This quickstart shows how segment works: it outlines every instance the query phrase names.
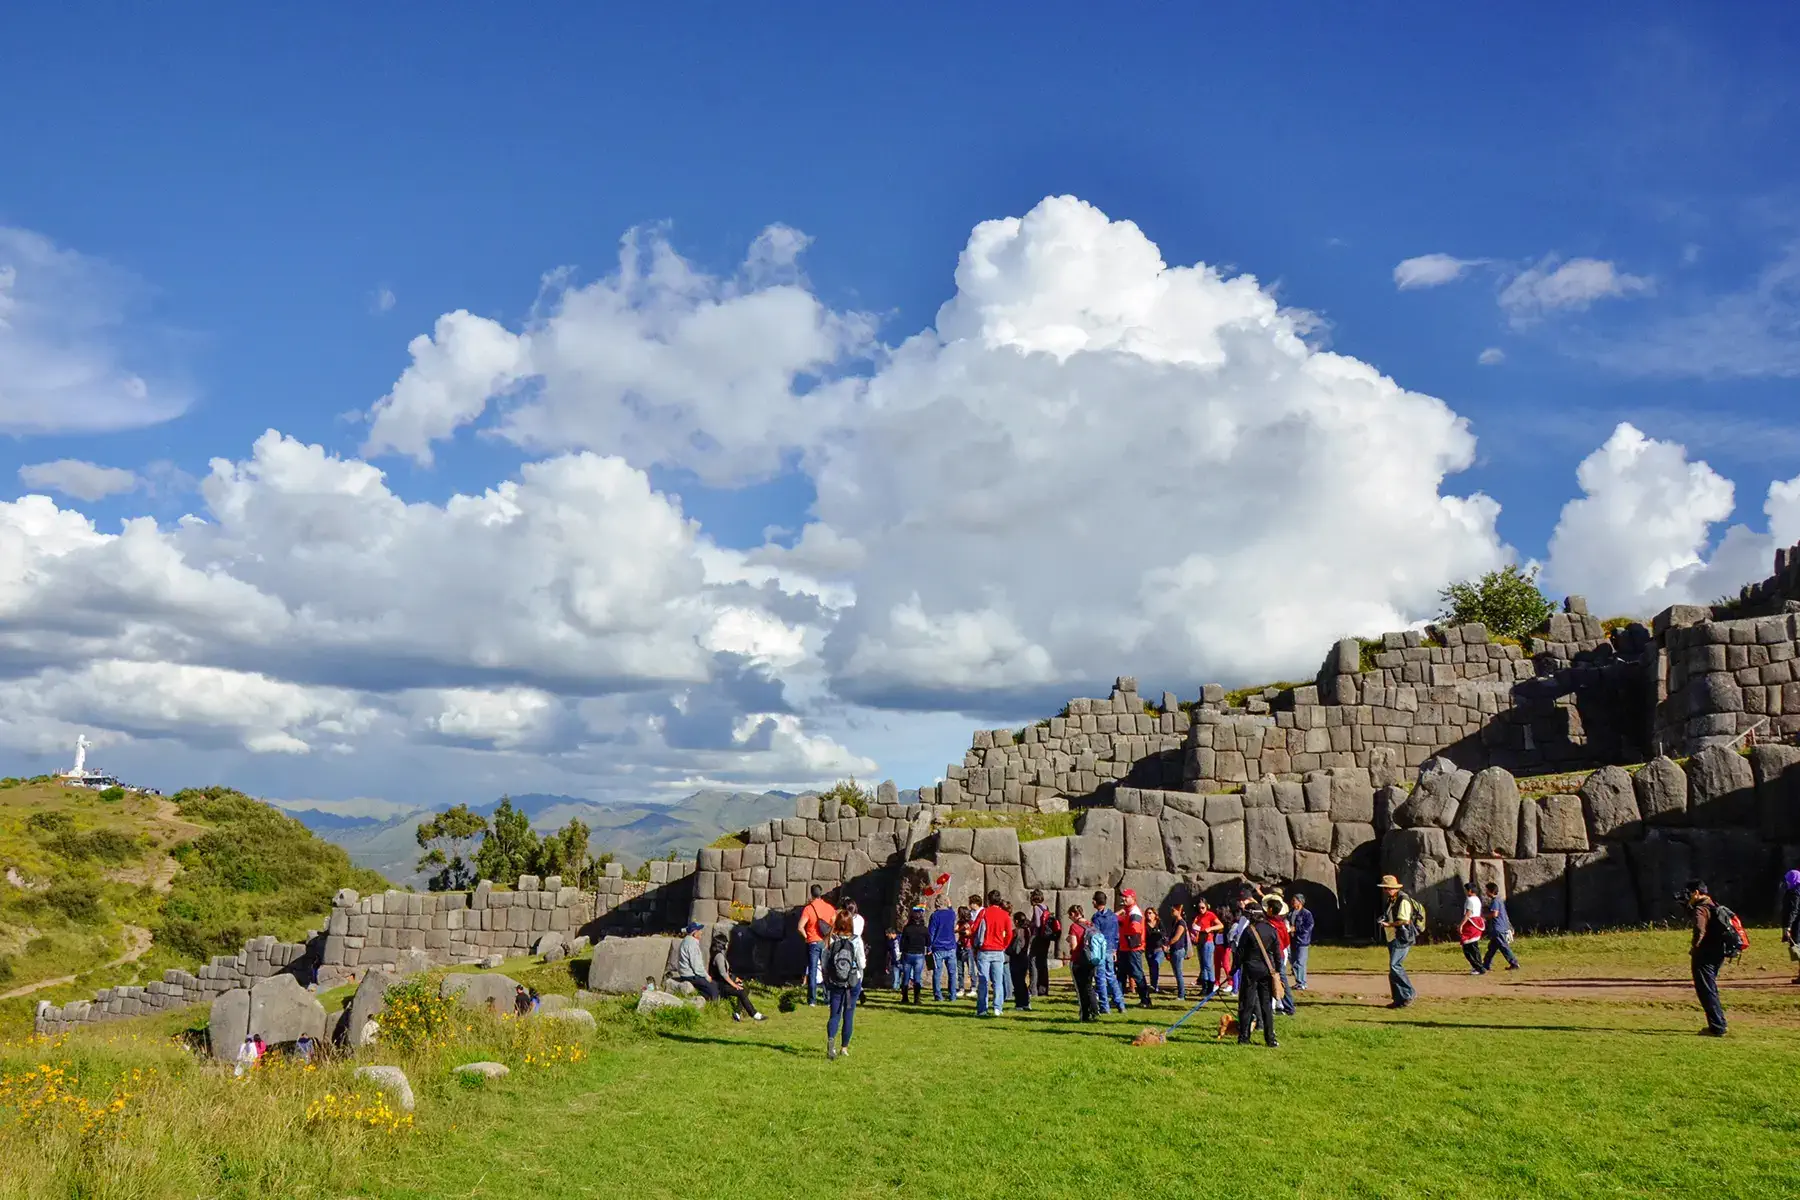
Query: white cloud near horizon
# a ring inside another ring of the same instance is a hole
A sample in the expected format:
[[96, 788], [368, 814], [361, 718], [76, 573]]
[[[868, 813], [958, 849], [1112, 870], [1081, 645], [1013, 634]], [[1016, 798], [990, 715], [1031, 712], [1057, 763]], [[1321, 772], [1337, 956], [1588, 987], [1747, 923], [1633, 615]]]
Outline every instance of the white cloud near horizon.
[[110, 496], [136, 491], [144, 482], [135, 472], [120, 468], [107, 467], [81, 460], [64, 459], [50, 462], [23, 465], [18, 469], [18, 477], [27, 488], [53, 492], [92, 503]]
[[144, 295], [144, 285], [128, 273], [99, 260], [71, 251], [32, 231], [0, 226], [0, 432], [17, 436], [115, 431], [156, 424], [180, 415], [190, 404], [190, 395], [172, 383], [154, 377], [144, 362], [147, 326], [129, 323], [126, 315]]

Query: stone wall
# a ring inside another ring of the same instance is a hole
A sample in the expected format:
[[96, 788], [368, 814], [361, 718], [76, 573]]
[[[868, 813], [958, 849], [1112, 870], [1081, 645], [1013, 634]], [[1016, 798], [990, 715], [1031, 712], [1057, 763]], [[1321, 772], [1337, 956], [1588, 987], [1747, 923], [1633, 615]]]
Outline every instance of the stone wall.
[[1020, 729], [977, 730], [962, 763], [947, 765], [943, 781], [920, 789], [920, 803], [952, 809], [1002, 811], [1031, 811], [1052, 799], [1067, 799], [1078, 805], [1099, 801], [1119, 782], [1149, 787], [1180, 787], [1182, 780], [1180, 752], [1190, 721], [1172, 694], [1164, 693], [1160, 705], [1150, 706], [1138, 695], [1136, 679], [1121, 676], [1107, 699], [1081, 698], [1070, 700], [1064, 714]]
[[1712, 621], [1701, 616], [1708, 610], [1683, 606], [1668, 610], [1658, 618], [1660, 641], [1654, 721], [1657, 743], [1675, 753], [1755, 732], [1772, 739], [1800, 734], [1800, 615], [1791, 613], [1755, 618]]
[[1775, 550], [1772, 576], [1743, 587], [1738, 597], [1730, 603], [1708, 610], [1711, 618], [1723, 620], [1777, 614], [1788, 610], [1788, 602], [1800, 602], [1800, 543], [1792, 547]]
[[91, 1001], [70, 1001], [58, 1007], [46, 1001], [38, 1003], [34, 1025], [37, 1034], [64, 1033], [77, 1026], [162, 1012], [202, 1003], [210, 1004], [219, 994], [235, 989], [248, 988], [259, 981], [280, 974], [293, 974], [302, 984], [313, 981], [313, 963], [307, 944], [280, 942], [271, 935], [252, 939], [237, 956], [217, 956], [193, 973], [178, 969], [166, 971], [162, 980], [139, 986], [123, 986], [101, 990]]
[[671, 930], [686, 920], [691, 904], [695, 864], [691, 862], [652, 862], [649, 883], [626, 880], [615, 863], [593, 892], [563, 886], [560, 877], [521, 876], [514, 891], [497, 890], [485, 879], [472, 891], [421, 894], [393, 890], [364, 897], [349, 889], [338, 892], [324, 930], [312, 932], [304, 943], [281, 943], [271, 936], [252, 939], [237, 956], [218, 956], [194, 973], [171, 969], [156, 983], [103, 990], [93, 1000], [39, 1005], [35, 1025], [39, 1032], [59, 1032], [77, 1026], [212, 1002], [218, 995], [278, 974], [291, 974], [300, 984], [330, 986], [370, 967], [421, 969], [432, 965], [472, 964], [492, 955], [515, 956], [534, 951], [547, 933], [560, 933], [566, 943], [578, 936], [636, 935]]

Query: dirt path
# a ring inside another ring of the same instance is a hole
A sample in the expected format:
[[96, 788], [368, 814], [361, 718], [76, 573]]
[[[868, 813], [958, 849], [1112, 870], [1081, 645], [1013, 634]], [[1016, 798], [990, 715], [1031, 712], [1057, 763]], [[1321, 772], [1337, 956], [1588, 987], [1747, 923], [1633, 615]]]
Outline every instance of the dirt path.
[[[1462, 999], [1488, 997], [1615, 1002], [1619, 1003], [1692, 999], [1694, 989], [1688, 979], [1623, 978], [1607, 977], [1532, 979], [1528, 970], [1517, 972], [1498, 971], [1479, 977], [1460, 974], [1414, 972], [1410, 975], [1420, 998]], [[1355, 999], [1384, 1004], [1390, 1000], [1386, 972], [1334, 972], [1327, 974], [1314, 971], [1309, 980], [1308, 995]], [[1752, 990], [1791, 994], [1800, 1003], [1800, 989], [1784, 978], [1768, 979], [1747, 977], [1720, 979], [1721, 989], [1732, 991]]]
[[[128, 924], [124, 926], [128, 946], [124, 954], [98, 969], [107, 969], [135, 962], [150, 950], [152, 943], [152, 935], [149, 929]], [[0, 1000], [12, 999], [29, 995], [38, 991], [74, 982], [77, 976], [72, 974], [43, 980], [0, 994]]]

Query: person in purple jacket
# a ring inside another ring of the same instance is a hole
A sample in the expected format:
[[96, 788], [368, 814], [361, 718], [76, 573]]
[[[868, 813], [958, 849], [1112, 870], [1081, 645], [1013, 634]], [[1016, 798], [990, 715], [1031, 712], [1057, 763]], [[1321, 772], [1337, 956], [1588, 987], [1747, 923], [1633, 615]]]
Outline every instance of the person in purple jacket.
[[1307, 907], [1304, 894], [1296, 892], [1291, 897], [1290, 923], [1292, 932], [1290, 954], [1295, 991], [1308, 991], [1307, 970], [1310, 947], [1313, 941], [1315, 926], [1315, 914]]
[[957, 932], [957, 916], [946, 897], [940, 894], [936, 899], [934, 909], [928, 923], [928, 946], [931, 959], [931, 973], [934, 1001], [957, 998], [960, 990], [960, 982], [957, 977], [958, 957]]

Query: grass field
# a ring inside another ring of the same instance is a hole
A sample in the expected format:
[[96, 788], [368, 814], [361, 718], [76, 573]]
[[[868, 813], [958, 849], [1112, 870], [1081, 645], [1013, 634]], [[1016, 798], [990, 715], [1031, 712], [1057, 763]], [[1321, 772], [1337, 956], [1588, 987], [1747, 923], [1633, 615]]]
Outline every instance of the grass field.
[[[1159, 1048], [1128, 1045], [1137, 1030], [1174, 1020], [1174, 1003], [1084, 1026], [1075, 1021], [1065, 988], [1037, 1013], [978, 1021], [968, 1003], [901, 1008], [880, 992], [862, 1012], [849, 1059], [824, 1060], [822, 1009], [777, 1012], [773, 993], [762, 998], [769, 1022], [732, 1024], [721, 1008], [646, 1022], [610, 1002], [576, 1052], [547, 1022], [472, 1021], [443, 1049], [363, 1059], [402, 1064], [420, 1097], [414, 1123], [397, 1131], [305, 1116], [325, 1096], [373, 1095], [342, 1066], [264, 1072], [240, 1082], [170, 1041], [181, 1021], [121, 1023], [50, 1045], [0, 1046], [0, 1075], [67, 1060], [76, 1092], [103, 1106], [121, 1076], [132, 1096], [93, 1133], [0, 1107], [0, 1196], [563, 1196], [615, 1191], [633, 1196], [1186, 1196], [1419, 1197], [1719, 1195], [1772, 1197], [1800, 1193], [1800, 1109], [1791, 1095], [1800, 1067], [1800, 992], [1777, 984], [1732, 994], [1733, 1034], [1720, 1042], [1693, 1036], [1701, 1021], [1691, 1003], [1596, 998], [1553, 1002], [1496, 995], [1434, 1000], [1432, 970], [1423, 969], [1421, 1004], [1399, 1014], [1342, 997], [1303, 998], [1301, 1016], [1281, 1023], [1281, 1050], [1217, 1043], [1212, 1008]], [[1680, 945], [1676, 932], [1520, 940], [1521, 958], [1591, 977]], [[514, 1074], [477, 1088], [456, 1082], [449, 1067], [484, 1057], [508, 1063]], [[1375, 951], [1334, 948], [1320, 958], [1365, 972], [1381, 967]], [[534, 972], [546, 986], [572, 978], [560, 966]]]

